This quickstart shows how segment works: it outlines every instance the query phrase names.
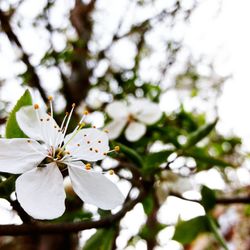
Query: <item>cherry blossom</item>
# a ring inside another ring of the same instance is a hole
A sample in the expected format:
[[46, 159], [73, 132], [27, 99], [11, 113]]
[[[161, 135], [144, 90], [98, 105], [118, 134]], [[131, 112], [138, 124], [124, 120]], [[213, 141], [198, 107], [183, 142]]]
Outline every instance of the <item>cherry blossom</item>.
[[125, 127], [125, 136], [128, 141], [136, 141], [140, 139], [146, 132], [146, 125], [151, 125], [157, 122], [161, 117], [162, 113], [158, 105], [144, 98], [137, 99], [133, 98], [128, 104], [122, 101], [115, 101], [107, 106], [106, 109], [107, 114], [112, 118], [111, 122], [107, 124], [106, 128], [109, 132], [109, 139], [115, 139], [119, 137]]
[[52, 102], [50, 97], [51, 111], [50, 115], [40, 109], [38, 105], [22, 107], [16, 114], [16, 119], [20, 128], [29, 138], [0, 139], [0, 171], [15, 174], [21, 174], [16, 181], [16, 196], [23, 209], [32, 217], [38, 219], [53, 219], [62, 215], [65, 210], [65, 194], [62, 171], [67, 170], [75, 193], [85, 202], [106, 210], [110, 210], [122, 204], [124, 198], [117, 186], [102, 173], [94, 171], [89, 163], [84, 164], [82, 161], [93, 162], [101, 160], [110, 152], [108, 137], [106, 133], [95, 128], [83, 128], [83, 122], [88, 112], [86, 112], [73, 132], [66, 135], [69, 122], [74, 108], [74, 104], [71, 111], [65, 117], [60, 128], [53, 118]]

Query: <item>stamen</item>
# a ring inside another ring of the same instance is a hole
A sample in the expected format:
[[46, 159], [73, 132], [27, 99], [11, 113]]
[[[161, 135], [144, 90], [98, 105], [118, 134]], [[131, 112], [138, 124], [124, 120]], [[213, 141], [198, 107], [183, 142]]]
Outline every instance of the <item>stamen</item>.
[[35, 110], [39, 109], [39, 105], [38, 104], [34, 104], [34, 109], [37, 109]]
[[67, 111], [63, 119], [60, 129], [62, 130], [66, 119], [69, 114]]
[[92, 126], [92, 128], [96, 128], [96, 126]]
[[98, 149], [95, 149], [95, 152], [98, 153]]
[[109, 133], [109, 130], [105, 129], [104, 131], [105, 133]]
[[87, 170], [91, 170], [91, 164], [89, 163], [88, 162], [85, 166], [86, 171]]
[[107, 152], [104, 152], [103, 155], [105, 155], [105, 156], [110, 153], [115, 152], [119, 152], [120, 150], [120, 146], [115, 146], [114, 149], [111, 150]]
[[27, 140], [28, 143], [31, 143], [31, 140]]
[[[72, 106], [72, 108], [68, 117], [67, 122], [65, 128], [63, 132], [63, 139], [65, 137], [69, 123], [75, 107], [75, 103], [73, 103]], [[59, 149], [62, 145], [63, 141], [62, 141], [59, 147]], [[66, 145], [66, 143], [63, 148], [61, 149], [64, 149]], [[69, 142], [71, 140], [70, 138]]]

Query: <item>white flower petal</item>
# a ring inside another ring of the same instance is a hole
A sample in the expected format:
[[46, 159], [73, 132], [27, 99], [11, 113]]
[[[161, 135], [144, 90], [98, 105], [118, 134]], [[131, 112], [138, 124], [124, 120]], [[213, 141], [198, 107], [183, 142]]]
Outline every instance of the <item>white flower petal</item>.
[[109, 150], [109, 142], [107, 133], [104, 132], [94, 128], [86, 128], [88, 129], [83, 129], [78, 132], [72, 139], [72, 137], [74, 133], [72, 133], [66, 136], [65, 140], [66, 146], [66, 150], [70, 152], [70, 153], [74, 158], [89, 161], [96, 161], [101, 160], [105, 158], [105, 152], [106, 154]]
[[33, 139], [40, 140], [44, 142], [48, 145], [56, 147], [62, 141], [63, 137], [62, 132], [60, 132], [59, 127], [53, 118], [46, 113], [39, 109], [35, 110], [33, 106], [25, 106], [20, 109], [16, 114], [16, 118], [19, 126], [24, 133], [28, 136]]
[[29, 137], [33, 139], [39, 140], [43, 140], [43, 137], [40, 125], [40, 122], [37, 117], [36, 112], [33, 106], [24, 106], [26, 107], [22, 107], [16, 114], [16, 119], [19, 126], [24, 133]]
[[130, 104], [129, 109], [133, 116], [140, 121], [144, 123], [149, 125], [154, 123], [158, 121], [161, 117], [162, 116], [162, 112], [159, 107], [158, 104], [152, 102], [147, 99], [143, 98], [139, 99], [133, 99]]
[[125, 131], [125, 136], [128, 141], [136, 141], [138, 140], [145, 134], [146, 130], [146, 126], [144, 124], [136, 122], [131, 122], [128, 126]]
[[122, 131], [126, 125], [127, 121], [127, 119], [121, 119], [117, 120], [114, 120], [107, 124], [108, 125], [104, 128], [108, 130], [108, 136], [110, 140], [115, 139], [119, 137], [119, 136], [122, 132]]
[[106, 111], [111, 118], [116, 119], [125, 118], [129, 116], [128, 108], [125, 102], [119, 101], [115, 101], [107, 105], [106, 110]]
[[43, 220], [48, 219], [53, 219], [59, 217], [63, 214], [65, 210], [65, 206], [64, 202], [66, 197], [63, 184], [63, 177], [55, 163], [51, 163], [43, 167], [39, 167], [31, 170], [23, 174], [17, 178], [16, 183], [16, 190], [17, 198], [20, 203], [22, 207], [28, 214], [34, 218]]
[[69, 175], [72, 183], [73, 188], [76, 193], [84, 202], [92, 204], [100, 208], [105, 210], [109, 210], [114, 208], [123, 203], [124, 197], [116, 185], [107, 178], [101, 173], [98, 173], [91, 170], [84, 170], [84, 164], [81, 163], [81, 166], [71, 165], [68, 167], [69, 171]]
[[25, 172], [34, 168], [46, 157], [47, 152], [45, 148], [40, 144], [34, 140], [22, 138], [18, 138], [14, 139], [0, 139], [0, 172], [5, 172], [9, 173], [18, 174]]
[[154, 124], [156, 122], [161, 118], [162, 114], [162, 112], [157, 104], [153, 103], [149, 103], [143, 110], [143, 111], [136, 115], [136, 118], [140, 121], [148, 125]]

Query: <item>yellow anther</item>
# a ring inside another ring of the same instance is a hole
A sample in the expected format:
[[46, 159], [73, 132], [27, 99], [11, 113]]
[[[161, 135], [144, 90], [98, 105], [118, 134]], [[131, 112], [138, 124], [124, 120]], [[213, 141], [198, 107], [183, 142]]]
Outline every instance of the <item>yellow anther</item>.
[[66, 154], [70, 155], [70, 152], [69, 151], [65, 151], [65, 155]]
[[51, 97], [50, 95], [48, 98], [49, 101], [52, 101], [53, 99], [52, 95]]
[[114, 170], [109, 170], [109, 174], [112, 175], [114, 174]]
[[76, 104], [74, 102], [72, 105], [72, 108], [74, 108]]
[[109, 133], [109, 130], [105, 129], [104, 131], [105, 133]]
[[85, 166], [86, 171], [87, 170], [90, 170], [91, 168], [91, 164], [89, 163], [88, 162]]
[[34, 109], [39, 109], [39, 105], [38, 104], [34, 104]]
[[86, 109], [83, 113], [84, 115], [88, 115], [89, 113]]
[[114, 149], [115, 152], [119, 152], [120, 150], [120, 146], [115, 146]]

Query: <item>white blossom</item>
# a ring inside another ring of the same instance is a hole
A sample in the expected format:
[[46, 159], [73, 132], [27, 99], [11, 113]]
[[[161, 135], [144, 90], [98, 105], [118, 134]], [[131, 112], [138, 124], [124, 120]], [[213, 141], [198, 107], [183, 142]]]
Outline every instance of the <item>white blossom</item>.
[[144, 98], [137, 99], [133, 98], [128, 104], [122, 101], [115, 101], [107, 106], [106, 109], [107, 114], [112, 118], [111, 122], [107, 124], [106, 128], [109, 132], [109, 139], [115, 139], [119, 137], [125, 127], [125, 136], [128, 141], [136, 141], [140, 139], [146, 132], [146, 125], [151, 125], [157, 122], [161, 117], [162, 113], [158, 105]]
[[0, 139], [0, 172], [5, 172], [15, 174], [21, 174], [16, 181], [16, 192], [17, 198], [22, 207], [28, 214], [37, 219], [53, 219], [62, 215], [65, 210], [65, 193], [62, 172], [68, 169], [69, 176], [75, 193], [85, 202], [95, 205], [103, 209], [110, 210], [121, 204], [125, 200], [117, 186], [112, 182], [102, 173], [92, 170], [89, 163], [85, 164], [82, 161], [92, 162], [104, 159], [109, 150], [109, 146], [108, 137], [106, 133], [94, 128], [90, 128], [82, 129], [86, 113], [82, 118], [79, 124], [72, 133], [66, 135], [67, 129], [74, 107], [68, 116], [67, 114], [60, 128], [53, 118], [53, 111], [51, 103], [51, 115], [43, 112], [36, 103], [34, 106], [28, 106], [22, 107], [16, 114], [16, 119], [21, 130], [30, 138]]

